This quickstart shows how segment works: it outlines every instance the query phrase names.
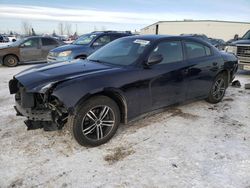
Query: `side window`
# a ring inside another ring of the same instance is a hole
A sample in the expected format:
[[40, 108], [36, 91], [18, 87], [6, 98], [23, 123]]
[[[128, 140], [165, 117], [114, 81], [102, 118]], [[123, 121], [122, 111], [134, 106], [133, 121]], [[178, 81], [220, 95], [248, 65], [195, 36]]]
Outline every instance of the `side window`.
[[35, 39], [30, 39], [26, 41], [21, 45], [24, 47], [38, 47], [39, 45], [39, 39], [37, 38], [33, 38]]
[[111, 41], [115, 40], [124, 36], [120, 35], [115, 34], [117, 35], [112, 35], [111, 37]]
[[106, 44], [110, 42], [111, 42], [111, 37], [107, 35], [106, 35], [99, 37], [95, 42], [96, 44], [97, 42], [99, 46], [105, 45]]
[[161, 54], [163, 57], [163, 61], [159, 64], [164, 64], [176, 62], [182, 61], [183, 59], [182, 45], [180, 41], [169, 41], [167, 42], [160, 42], [150, 55], [150, 56], [156, 54]]
[[185, 46], [187, 54], [187, 57], [190, 59], [201, 57], [207, 56], [211, 55], [211, 49], [208, 47], [202, 44], [195, 42], [185, 42]]
[[43, 46], [56, 45], [58, 44], [55, 40], [48, 38], [42, 38], [42, 44]]

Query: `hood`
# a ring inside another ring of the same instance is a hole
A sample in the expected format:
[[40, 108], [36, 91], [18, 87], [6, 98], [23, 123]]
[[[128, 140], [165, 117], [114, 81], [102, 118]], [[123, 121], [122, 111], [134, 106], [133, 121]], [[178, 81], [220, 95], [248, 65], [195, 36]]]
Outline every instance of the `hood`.
[[2, 49], [5, 49], [14, 47], [16, 46], [11, 43], [6, 43], [4, 45], [3, 43], [0, 47], [0, 51]]
[[113, 69], [117, 69], [117, 68], [99, 63], [89, 62], [91, 61], [85, 60], [73, 60], [75, 61], [57, 63], [53, 63], [45, 65], [41, 65], [33, 67], [23, 71], [13, 77], [15, 78], [25, 87], [27, 92], [45, 92], [40, 90], [46, 86], [53, 84], [54, 84], [58, 82], [67, 80], [72, 79], [78, 77], [90, 75], [97, 73], [108, 71]]
[[82, 50], [86, 48], [88, 46], [86, 45], [81, 45], [67, 44], [69, 45], [65, 45], [52, 49], [51, 52], [57, 52], [55, 53], [71, 50]]
[[231, 43], [233, 45], [247, 44], [249, 44], [250, 46], [250, 39], [246, 40], [238, 40]]

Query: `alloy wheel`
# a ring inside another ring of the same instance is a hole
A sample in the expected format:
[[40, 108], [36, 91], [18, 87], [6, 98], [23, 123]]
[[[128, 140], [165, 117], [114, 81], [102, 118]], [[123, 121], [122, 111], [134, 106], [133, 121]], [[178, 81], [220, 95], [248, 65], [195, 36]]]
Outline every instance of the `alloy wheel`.
[[81, 123], [82, 128], [82, 132], [85, 136], [87, 138], [90, 140], [98, 141], [98, 140], [102, 139], [108, 135], [111, 131], [114, 126], [115, 122], [115, 115], [113, 111], [110, 107], [103, 105], [101, 106], [97, 106], [89, 110], [86, 114], [82, 120], [82, 125]]
[[219, 80], [218, 78], [214, 84], [212, 91], [212, 94], [215, 99], [218, 100], [222, 98], [224, 94], [226, 88], [224, 79], [223, 78], [219, 78]]

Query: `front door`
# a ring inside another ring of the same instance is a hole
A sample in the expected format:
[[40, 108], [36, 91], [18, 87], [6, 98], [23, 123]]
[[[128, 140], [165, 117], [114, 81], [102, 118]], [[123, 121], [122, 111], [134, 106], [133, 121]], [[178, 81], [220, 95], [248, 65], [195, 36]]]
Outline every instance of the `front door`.
[[20, 45], [20, 51], [21, 61], [26, 62], [34, 61], [38, 61], [41, 60], [42, 53], [40, 45], [40, 39], [38, 38], [32, 38], [25, 41], [25, 42]]
[[94, 41], [92, 45], [92, 50], [91, 54], [92, 53], [98, 49], [102, 47], [110, 42], [111, 42], [111, 36], [109, 35], [103, 35], [101, 36]]

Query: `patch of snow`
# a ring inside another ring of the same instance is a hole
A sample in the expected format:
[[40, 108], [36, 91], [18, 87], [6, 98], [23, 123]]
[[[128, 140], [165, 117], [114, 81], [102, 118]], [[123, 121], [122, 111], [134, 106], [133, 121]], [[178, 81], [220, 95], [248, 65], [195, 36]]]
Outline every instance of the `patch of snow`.
[[1, 116], [0, 129], [0, 187], [33, 187], [156, 187], [246, 187], [250, 185], [250, 90], [245, 90], [243, 84], [250, 82], [250, 73], [242, 72], [235, 77], [242, 83], [242, 88], [229, 87], [223, 101], [217, 104], [210, 104], [204, 101], [192, 102], [178, 106], [157, 114], [134, 122], [127, 125], [121, 125], [115, 137], [108, 143], [96, 148], [88, 148], [79, 146], [65, 127], [62, 131], [48, 132], [41, 130], [27, 131], [23, 122], [24, 118], [15, 116], [14, 106], [14, 96], [9, 94], [8, 87], [8, 81], [17, 73], [33, 65], [28, 65], [12, 68], [0, 67], [0, 112]]

